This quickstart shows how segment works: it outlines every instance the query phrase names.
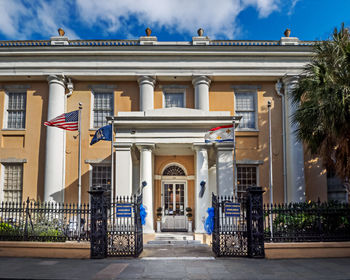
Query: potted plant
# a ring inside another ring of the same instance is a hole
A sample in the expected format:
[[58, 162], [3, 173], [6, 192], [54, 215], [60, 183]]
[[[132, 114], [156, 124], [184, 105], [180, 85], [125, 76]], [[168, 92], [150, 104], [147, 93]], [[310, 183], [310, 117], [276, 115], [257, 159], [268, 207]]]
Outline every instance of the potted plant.
[[192, 232], [192, 217], [193, 217], [192, 213], [192, 209], [191, 207], [187, 207], [186, 210], [187, 213], [186, 214], [188, 221], [188, 232]]
[[158, 207], [156, 210], [157, 222], [157, 232], [160, 232], [161, 230], [161, 223], [160, 225], [162, 214], [162, 207]]

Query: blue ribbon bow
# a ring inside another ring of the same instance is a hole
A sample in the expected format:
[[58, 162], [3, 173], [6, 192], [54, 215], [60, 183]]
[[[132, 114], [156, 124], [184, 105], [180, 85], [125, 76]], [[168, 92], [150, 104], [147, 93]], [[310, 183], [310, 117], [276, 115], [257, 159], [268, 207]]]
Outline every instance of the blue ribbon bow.
[[143, 204], [140, 205], [140, 210], [141, 224], [144, 225], [146, 224], [146, 219], [145, 221], [147, 214], [145, 207], [144, 208]]
[[206, 230], [207, 234], [212, 234], [214, 226], [214, 209], [215, 208], [211, 207], [207, 209], [208, 216], [205, 221], [204, 228]]

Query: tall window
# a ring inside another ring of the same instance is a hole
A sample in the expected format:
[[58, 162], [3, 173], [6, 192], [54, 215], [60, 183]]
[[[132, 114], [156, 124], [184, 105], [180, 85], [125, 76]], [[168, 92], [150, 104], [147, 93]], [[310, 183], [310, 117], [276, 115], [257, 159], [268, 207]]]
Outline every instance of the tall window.
[[178, 107], [182, 108], [185, 106], [184, 101], [184, 92], [164, 92], [164, 106], [165, 108]]
[[4, 171], [3, 193], [4, 202], [17, 202], [19, 203], [22, 202], [23, 179], [23, 165], [21, 164], [5, 164], [3, 165]]
[[7, 124], [7, 128], [19, 129], [24, 128], [25, 128], [25, 124], [26, 102], [26, 92], [11, 92], [7, 94]]
[[242, 116], [242, 118], [239, 125], [239, 128], [248, 129], [255, 129], [256, 127], [256, 93], [252, 92], [240, 92], [235, 94], [235, 115], [240, 116]]
[[113, 93], [111, 92], [94, 92], [94, 96], [93, 117], [93, 127], [95, 128], [99, 128], [107, 124], [106, 116], [112, 116], [113, 114]]
[[255, 185], [257, 185], [257, 167], [253, 166], [237, 166], [237, 189], [238, 197], [242, 197], [248, 187]]
[[92, 169], [92, 186], [100, 186], [104, 189], [106, 190], [110, 190], [111, 188], [111, 166], [109, 165], [94, 165]]

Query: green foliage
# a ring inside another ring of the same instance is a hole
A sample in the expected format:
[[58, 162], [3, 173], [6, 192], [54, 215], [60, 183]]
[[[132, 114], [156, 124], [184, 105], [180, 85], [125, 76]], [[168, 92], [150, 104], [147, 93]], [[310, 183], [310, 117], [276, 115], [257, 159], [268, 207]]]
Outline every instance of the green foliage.
[[299, 105], [293, 117], [293, 121], [299, 124], [298, 135], [299, 139], [307, 143], [309, 149], [312, 154], [321, 156], [325, 167], [334, 171], [340, 178], [345, 179], [350, 178], [350, 65], [350, 36], [349, 29], [345, 28], [343, 23], [339, 31], [335, 29], [332, 37], [328, 40], [317, 43], [314, 47], [314, 55], [311, 61], [307, 66], [304, 73], [300, 77], [296, 86], [293, 91], [292, 96], [293, 101]]

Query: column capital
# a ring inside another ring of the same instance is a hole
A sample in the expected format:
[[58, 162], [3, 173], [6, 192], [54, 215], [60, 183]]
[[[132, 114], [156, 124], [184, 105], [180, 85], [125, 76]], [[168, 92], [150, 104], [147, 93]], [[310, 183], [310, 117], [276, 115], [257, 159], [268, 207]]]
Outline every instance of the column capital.
[[48, 83], [50, 84], [55, 83], [59, 84], [64, 87], [66, 87], [66, 80], [64, 76], [62, 75], [49, 75], [47, 78]]
[[125, 142], [126, 143], [117, 142], [119, 143], [114, 143], [113, 145], [117, 152], [118, 151], [130, 151], [133, 145], [133, 143]]
[[233, 142], [217, 142], [216, 144], [215, 142], [215, 147], [217, 150], [218, 151], [233, 151]]
[[299, 76], [295, 75], [296, 76], [285, 76], [281, 79], [283, 83], [283, 84], [285, 87], [288, 86], [295, 85], [298, 81]]
[[206, 76], [202, 75], [200, 76], [193, 76], [192, 80], [192, 84], [195, 86], [199, 85], [200, 84], [204, 84], [208, 86], [209, 87], [211, 82], [210, 78]]
[[139, 85], [140, 86], [144, 84], [147, 84], [152, 86], [153, 88], [155, 85], [156, 80], [150, 76], [146, 76], [146, 75], [144, 76], [140, 76], [137, 80], [137, 81]]
[[206, 143], [200, 142], [197, 142], [193, 143], [192, 149], [196, 151], [205, 150], [207, 150], [213, 146], [213, 143]]
[[136, 146], [139, 150], [140, 152], [145, 151], [153, 151], [155, 147], [155, 144], [151, 143], [137, 143]]

